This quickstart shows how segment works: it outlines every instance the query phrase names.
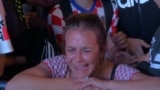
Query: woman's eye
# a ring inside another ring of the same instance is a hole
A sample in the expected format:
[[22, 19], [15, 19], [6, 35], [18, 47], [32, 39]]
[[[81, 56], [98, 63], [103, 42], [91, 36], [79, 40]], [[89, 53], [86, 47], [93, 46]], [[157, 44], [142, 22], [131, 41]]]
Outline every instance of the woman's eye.
[[92, 51], [89, 50], [84, 50], [84, 52], [88, 53]]
[[67, 51], [71, 52], [75, 51], [73, 49], [68, 49]]

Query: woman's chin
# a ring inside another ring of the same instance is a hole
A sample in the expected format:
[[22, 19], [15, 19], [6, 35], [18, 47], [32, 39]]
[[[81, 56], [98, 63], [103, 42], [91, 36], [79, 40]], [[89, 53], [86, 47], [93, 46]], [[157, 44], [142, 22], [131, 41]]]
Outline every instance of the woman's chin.
[[89, 76], [88, 74], [78, 74], [78, 73], [74, 75], [73, 78], [85, 78]]
[[77, 79], [84, 79], [89, 76], [80, 76], [78, 77], [74, 77]]

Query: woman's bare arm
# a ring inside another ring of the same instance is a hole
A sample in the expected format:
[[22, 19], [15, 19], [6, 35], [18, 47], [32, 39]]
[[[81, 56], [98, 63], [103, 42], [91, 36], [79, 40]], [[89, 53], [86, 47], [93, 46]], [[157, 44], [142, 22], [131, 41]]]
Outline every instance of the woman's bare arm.
[[72, 90], [73, 86], [73, 80], [70, 78], [51, 78], [51, 74], [50, 70], [46, 64], [42, 63], [34, 67], [24, 71], [18, 74], [12, 79], [7, 83], [6, 90], [47, 90], [45, 89], [50, 90]]
[[103, 90], [159, 90], [160, 86], [159, 84], [160, 80], [160, 77], [151, 77], [140, 73], [136, 75], [131, 79], [133, 80], [104, 80], [95, 78], [91, 78], [87, 81], [85, 81], [81, 88], [83, 89], [84, 88], [87, 86], [91, 86], [89, 85], [96, 87], [97, 87]]

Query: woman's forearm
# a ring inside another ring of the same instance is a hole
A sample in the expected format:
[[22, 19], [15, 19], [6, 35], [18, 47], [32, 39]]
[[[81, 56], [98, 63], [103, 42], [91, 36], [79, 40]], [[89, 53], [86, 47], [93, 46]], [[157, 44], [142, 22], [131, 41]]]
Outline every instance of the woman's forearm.
[[46, 78], [34, 76], [29, 75], [25, 75], [21, 76], [22, 75], [18, 75], [15, 77], [10, 81], [8, 83], [6, 87], [6, 90], [72, 90], [73, 84], [73, 83], [72, 79], [68, 78]]
[[109, 90], [159, 90], [160, 88], [159, 81], [160, 83], [160, 78], [158, 77], [151, 77], [149, 78], [140, 80], [136, 80], [122, 81], [109, 81], [109, 84], [107, 81], [106, 85], [108, 89], [109, 87]]

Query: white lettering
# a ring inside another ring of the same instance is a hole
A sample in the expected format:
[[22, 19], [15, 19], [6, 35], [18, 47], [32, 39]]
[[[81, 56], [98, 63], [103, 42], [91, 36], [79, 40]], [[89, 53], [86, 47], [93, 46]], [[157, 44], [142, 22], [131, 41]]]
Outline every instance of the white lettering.
[[150, 0], [126, 0], [126, 2], [121, 2], [125, 0], [116, 0], [119, 7], [122, 8], [127, 8], [135, 6], [135, 3], [144, 4]]
[[160, 62], [160, 54], [156, 54], [155, 59], [154, 57], [154, 61]]

